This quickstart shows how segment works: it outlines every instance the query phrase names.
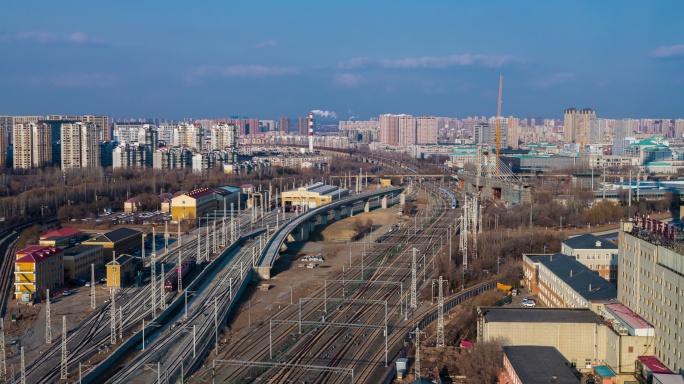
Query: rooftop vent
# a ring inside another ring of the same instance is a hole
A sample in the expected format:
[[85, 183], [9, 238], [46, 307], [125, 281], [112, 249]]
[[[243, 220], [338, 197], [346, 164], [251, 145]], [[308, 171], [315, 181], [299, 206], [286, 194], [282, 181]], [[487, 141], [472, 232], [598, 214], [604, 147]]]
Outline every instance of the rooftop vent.
[[597, 240], [595, 244], [597, 246], [595, 247], [600, 247], [601, 245], [601, 241]]

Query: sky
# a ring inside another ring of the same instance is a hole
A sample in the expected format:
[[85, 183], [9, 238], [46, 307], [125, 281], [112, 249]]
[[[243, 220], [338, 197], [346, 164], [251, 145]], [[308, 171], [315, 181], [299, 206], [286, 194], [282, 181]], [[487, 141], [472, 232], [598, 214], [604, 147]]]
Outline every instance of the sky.
[[239, 115], [262, 119], [304, 116], [311, 110], [331, 111], [340, 119], [366, 119], [387, 113], [459, 117], [496, 115], [499, 75], [503, 76], [502, 116], [562, 118], [564, 108], [593, 108], [601, 118], [684, 118], [684, 2], [675, 0], [651, 1], [497, 1], [438, 0], [428, 1], [280, 1], [139, 1], [1, 0], [0, 5], [0, 115], [90, 114], [132, 118], [213, 118]]

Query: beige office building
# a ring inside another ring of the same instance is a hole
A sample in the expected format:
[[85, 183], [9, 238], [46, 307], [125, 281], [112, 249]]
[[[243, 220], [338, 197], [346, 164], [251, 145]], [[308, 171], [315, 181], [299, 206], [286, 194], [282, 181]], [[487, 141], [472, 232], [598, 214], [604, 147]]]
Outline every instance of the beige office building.
[[96, 269], [104, 265], [103, 246], [93, 246], [77, 245], [66, 249], [65, 249], [63, 254], [64, 272], [65, 279], [76, 279], [81, 278], [90, 281], [91, 271], [91, 263]]
[[100, 141], [98, 135], [98, 131], [92, 123], [61, 123], [61, 169], [80, 168], [92, 168], [100, 165]]
[[588, 144], [590, 137], [590, 120], [596, 118], [596, 113], [594, 110], [587, 108], [582, 110], [578, 110], [574, 108], [570, 108], [564, 111], [564, 141], [567, 143], [573, 142], [575, 143]]
[[52, 160], [51, 135], [50, 125], [38, 123], [15, 123], [13, 128], [14, 144], [14, 168], [23, 169], [42, 167], [50, 165]]
[[675, 230], [671, 227], [667, 227], [667, 232], [664, 236], [657, 228], [662, 228], [664, 224], [650, 219], [640, 219], [636, 222], [623, 222], [619, 237], [618, 258], [619, 262], [618, 287], [618, 299], [627, 307], [645, 319], [655, 327], [654, 355], [670, 369], [678, 373], [684, 366], [683, 349], [684, 317], [682, 313], [684, 308], [684, 250], [679, 242], [681, 232]]

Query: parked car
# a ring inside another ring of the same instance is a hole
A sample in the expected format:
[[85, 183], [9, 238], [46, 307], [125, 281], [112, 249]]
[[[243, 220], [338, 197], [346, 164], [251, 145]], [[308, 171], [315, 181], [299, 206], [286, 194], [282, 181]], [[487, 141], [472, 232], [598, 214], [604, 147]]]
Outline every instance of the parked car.
[[63, 296], [68, 296], [72, 294], [73, 292], [68, 290], [64, 290], [66, 291], [63, 291]]
[[85, 287], [91, 287], [91, 282], [86, 282], [85, 285]]
[[536, 303], [532, 300], [526, 300], [528, 301], [523, 301], [522, 304], [525, 307], [535, 307], [536, 305]]

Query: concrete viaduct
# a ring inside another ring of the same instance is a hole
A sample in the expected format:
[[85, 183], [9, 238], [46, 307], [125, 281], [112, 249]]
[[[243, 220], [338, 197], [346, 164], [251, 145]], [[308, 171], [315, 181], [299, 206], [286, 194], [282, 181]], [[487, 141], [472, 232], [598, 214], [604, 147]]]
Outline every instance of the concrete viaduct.
[[298, 216], [275, 232], [270, 239], [259, 258], [257, 271], [262, 279], [270, 279], [273, 265], [288, 238], [295, 241], [307, 241], [310, 232], [314, 231], [317, 222], [323, 225], [327, 225], [330, 211], [334, 212], [334, 220], [353, 216], [353, 210], [355, 202], [364, 201], [364, 212], [369, 212], [372, 206], [371, 201], [376, 196], [380, 202], [380, 207], [385, 208], [394, 203], [395, 199], [399, 196], [403, 204], [403, 187], [389, 187], [350, 196], [342, 199], [307, 211]]

